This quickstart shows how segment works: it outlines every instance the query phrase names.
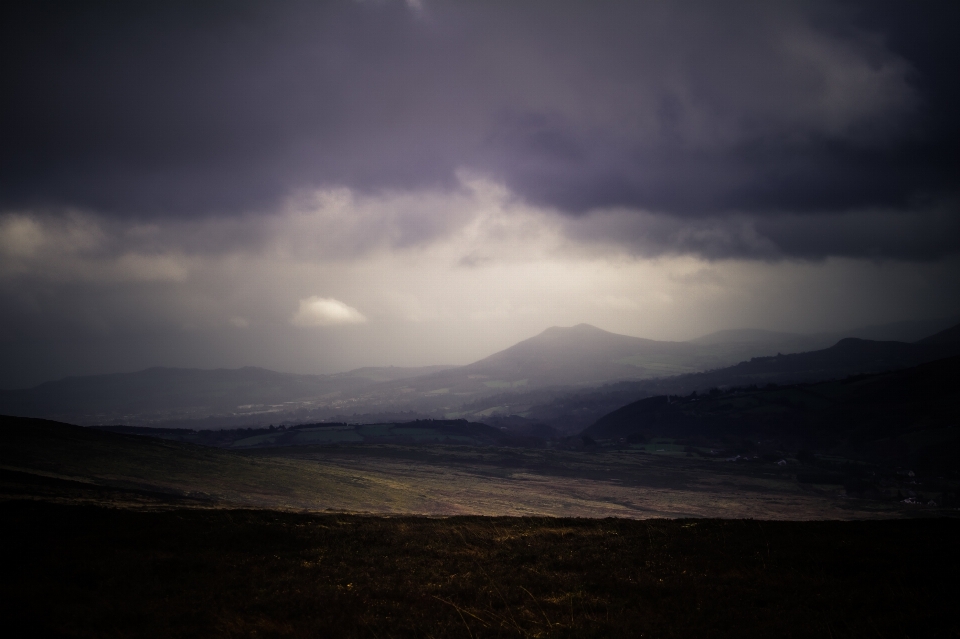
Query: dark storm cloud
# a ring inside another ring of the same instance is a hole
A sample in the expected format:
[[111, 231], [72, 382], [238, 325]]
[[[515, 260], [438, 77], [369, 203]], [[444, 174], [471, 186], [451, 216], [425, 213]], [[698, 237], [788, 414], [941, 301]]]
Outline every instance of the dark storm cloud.
[[619, 246], [644, 256], [690, 254], [711, 260], [738, 257], [765, 260], [777, 260], [787, 257], [816, 260], [830, 255], [872, 260], [895, 259], [917, 261], [931, 261], [956, 252], [960, 228], [960, 219], [954, 207], [945, 206], [928, 210], [913, 211], [869, 210], [817, 215], [801, 214], [717, 216], [690, 218], [615, 210], [570, 218], [563, 228], [567, 236], [581, 242]]
[[[5, 11], [0, 29], [4, 99], [0, 108], [0, 208], [74, 207], [112, 215], [151, 217], [270, 212], [296, 189], [342, 185], [363, 191], [457, 187], [456, 170], [469, 169], [503, 182], [520, 198], [573, 215], [606, 208], [653, 211], [676, 233], [644, 234], [650, 250], [684, 250], [714, 257], [745, 255], [873, 255], [926, 259], [960, 250], [956, 232], [960, 101], [953, 76], [960, 60], [954, 38], [959, 9], [949, 4], [854, 3], [837, 5], [755, 3], [426, 3], [422, 11], [398, 2], [31, 3]], [[702, 245], [683, 236], [738, 237], [745, 220], [759, 239]], [[884, 234], [870, 229], [873, 210], [885, 211], [884, 228], [908, 229]], [[922, 212], [937, 209], [945, 224], [927, 227]]]

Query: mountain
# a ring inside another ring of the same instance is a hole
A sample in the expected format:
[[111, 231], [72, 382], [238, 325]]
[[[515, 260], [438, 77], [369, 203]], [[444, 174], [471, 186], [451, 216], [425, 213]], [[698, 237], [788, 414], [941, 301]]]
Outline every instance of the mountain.
[[[462, 367], [366, 368], [334, 375], [296, 375], [255, 368], [205, 370], [154, 368], [134, 373], [67, 378], [28, 389], [0, 392], [0, 413], [61, 420], [87, 425], [100, 424], [200, 428], [230, 428], [331, 421], [379, 423], [409, 421], [416, 418], [489, 420], [515, 415], [549, 425], [565, 432], [578, 431], [608, 411], [642, 397], [660, 394], [681, 394], [723, 386], [813, 381], [906, 367], [960, 353], [960, 347], [946, 333], [915, 344], [844, 338], [829, 348], [782, 355], [791, 335], [753, 331], [727, 331], [692, 342], [665, 342], [615, 334], [584, 324], [571, 327], [554, 327], [481, 360]], [[527, 429], [536, 424], [511, 424], [503, 426]]]
[[479, 361], [457, 370], [455, 374], [506, 380], [528, 380], [528, 384], [537, 386], [594, 384], [612, 380], [637, 378], [674, 373], [697, 365], [698, 358], [702, 358], [703, 349], [689, 343], [658, 341], [611, 333], [587, 324], [580, 324], [569, 328], [552, 327], [535, 336]]
[[62, 420], [83, 424], [113, 424], [215, 428], [348, 419], [362, 413], [364, 421], [401, 421], [421, 417], [445, 417], [467, 403], [487, 396], [545, 388], [586, 387], [624, 379], [646, 379], [699, 370], [733, 358], [715, 355], [730, 348], [657, 341], [615, 334], [583, 324], [567, 328], [555, 327], [472, 364], [460, 367], [364, 368], [336, 375], [294, 375], [256, 368], [206, 370], [154, 368], [134, 373], [67, 378], [28, 389], [0, 392], [0, 413]]
[[431, 375], [419, 377], [404, 388], [422, 393], [462, 396], [555, 387], [595, 386], [615, 381], [652, 379], [697, 372], [727, 366], [751, 357], [776, 353], [786, 342], [777, 339], [774, 345], [762, 340], [731, 341], [719, 339], [688, 342], [658, 341], [612, 333], [587, 324], [580, 324], [572, 327], [551, 327], [537, 335], [471, 364]]
[[685, 394], [695, 390], [701, 391], [721, 387], [808, 382], [839, 378], [851, 375], [882, 372], [904, 368], [960, 354], [960, 342], [943, 341], [914, 343], [873, 341], [854, 338], [845, 338], [828, 348], [815, 351], [753, 358], [735, 365], [711, 371], [654, 380], [644, 384], [644, 388], [657, 394]]
[[81, 424], [118, 423], [159, 423], [182, 420], [194, 420], [216, 415], [225, 415], [235, 423], [253, 420], [257, 423], [274, 419], [274, 415], [286, 415], [291, 409], [334, 399], [345, 394], [354, 394], [383, 380], [402, 379], [435, 372], [446, 367], [364, 369], [336, 375], [302, 375], [283, 373], [255, 367], [207, 370], [155, 367], [138, 372], [66, 378], [23, 390], [0, 391], [0, 413], [4, 414], [67, 420]]
[[660, 395], [633, 402], [602, 417], [583, 432], [587, 437], [603, 440], [644, 440], [656, 437], [680, 438], [709, 447], [752, 450], [755, 443], [766, 448], [794, 451], [804, 448], [840, 456], [913, 467], [927, 474], [956, 475], [960, 472], [960, 404], [955, 393], [960, 381], [960, 357], [951, 357], [896, 371], [824, 382], [759, 389], [735, 389], [681, 397]]
[[753, 358], [748, 361], [710, 371], [635, 381], [623, 381], [587, 389], [548, 389], [483, 398], [470, 403], [456, 416], [472, 419], [493, 415], [520, 415], [529, 421], [544, 423], [564, 433], [579, 432], [607, 413], [636, 400], [657, 395], [686, 395], [695, 391], [702, 393], [712, 389], [812, 382], [843, 378], [851, 375], [875, 373], [900, 369], [960, 354], [960, 344], [949, 337], [960, 332], [955, 326], [920, 343], [882, 342], [850, 338], [841, 340], [829, 348], [809, 352]]

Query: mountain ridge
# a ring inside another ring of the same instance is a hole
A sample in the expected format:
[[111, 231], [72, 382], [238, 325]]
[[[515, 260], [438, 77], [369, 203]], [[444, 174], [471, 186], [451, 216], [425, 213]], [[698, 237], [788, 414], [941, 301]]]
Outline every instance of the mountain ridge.
[[[290, 374], [252, 366], [235, 369], [195, 369], [154, 367], [137, 372], [66, 378], [27, 389], [0, 392], [0, 413], [56, 419], [83, 424], [170, 425], [180, 423], [192, 428], [232, 427], [351, 419], [354, 414], [381, 421], [402, 418], [482, 419], [499, 415], [534, 416], [543, 400], [567, 403], [561, 396], [616, 383], [627, 389], [624, 403], [642, 395], [687, 392], [694, 388], [809, 381], [910, 366], [960, 352], [960, 345], [950, 341], [951, 328], [919, 343], [877, 342], [855, 338], [842, 339], [829, 348], [800, 353], [768, 355], [771, 345], [716, 344], [712, 345], [659, 341], [617, 334], [584, 323], [571, 327], [552, 327], [476, 362], [460, 367], [370, 367], [333, 375]], [[581, 412], [565, 429], [595, 413], [589, 409]]]

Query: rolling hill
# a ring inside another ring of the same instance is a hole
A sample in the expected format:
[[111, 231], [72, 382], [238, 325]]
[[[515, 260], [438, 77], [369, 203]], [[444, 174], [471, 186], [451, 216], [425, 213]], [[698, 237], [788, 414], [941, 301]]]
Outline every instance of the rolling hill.
[[545, 423], [564, 432], [577, 432], [614, 408], [652, 394], [681, 394], [723, 386], [814, 381], [906, 367], [960, 353], [954, 328], [915, 344], [847, 338], [820, 350], [790, 354], [789, 348], [802, 346], [803, 336], [755, 331], [726, 331], [689, 342], [665, 342], [615, 334], [584, 324], [571, 327], [554, 327], [477, 362], [462, 367], [366, 368], [336, 375], [296, 375], [255, 368], [209, 370], [154, 368], [134, 373], [68, 378], [21, 390], [0, 391], [0, 413], [61, 420], [86, 425], [122, 425], [200, 428], [230, 428], [335, 421], [394, 422], [423, 418], [489, 420], [512, 415]]
[[296, 375], [255, 368], [203, 370], [158, 367], [131, 373], [64, 378], [27, 389], [0, 391], [0, 413], [62, 420], [82, 424], [177, 425], [209, 428], [264, 425], [283, 422], [305, 422], [363, 413], [390, 419], [407, 410], [407, 420], [417, 416], [442, 416], [465, 402], [508, 391], [565, 386], [588, 386], [625, 379], [644, 379], [695, 371], [737, 361], [746, 353], [756, 353], [758, 345], [719, 343], [702, 345], [680, 342], [662, 342], [615, 334], [584, 324], [569, 328], [556, 327], [465, 367], [433, 366], [416, 368], [370, 367], [333, 375]]
[[[542, 395], [545, 390], [567, 394], [615, 382], [687, 378], [713, 369], [725, 371], [733, 364], [762, 355], [777, 353], [791, 345], [800, 346], [797, 336], [774, 334], [764, 339], [743, 339], [740, 331], [715, 336], [702, 343], [658, 341], [611, 333], [587, 324], [570, 327], [552, 327], [535, 336], [472, 364], [368, 389], [344, 403], [344, 408], [356, 412], [370, 406], [387, 406], [394, 410], [409, 410], [420, 414], [452, 416], [464, 405], [474, 406], [471, 417], [482, 417], [485, 410], [498, 407], [499, 396], [505, 396], [508, 403], [531, 404], [526, 398], [513, 403], [511, 399]], [[814, 375], [831, 374], [833, 369], [847, 370], [849, 365], [838, 361], [835, 350], [822, 357], [784, 360], [772, 368], [760, 363], [762, 375], [791, 366]], [[904, 344], [904, 352], [878, 355], [892, 366], [910, 365], [933, 358], [925, 355], [911, 356], [916, 351], [940, 352], [939, 347], [916, 347]], [[861, 366], [861, 357], [854, 354], [847, 358], [855, 361], [855, 367]], [[733, 374], [743, 376], [745, 372], [739, 369]], [[896, 345], [886, 349], [896, 351]]]
[[916, 343], [882, 342], [850, 338], [841, 340], [829, 348], [809, 352], [754, 358], [734, 365], [704, 372], [633, 381], [622, 381], [594, 388], [578, 389], [544, 389], [522, 393], [508, 393], [480, 399], [466, 405], [456, 416], [472, 419], [486, 418], [492, 424], [491, 415], [518, 415], [529, 421], [547, 424], [561, 432], [573, 434], [582, 430], [606, 414], [634, 401], [658, 395], [686, 395], [695, 391], [702, 393], [717, 388], [792, 384], [844, 378], [851, 375], [877, 373], [906, 368], [960, 354], [960, 332], [955, 326]]
[[960, 406], [955, 393], [960, 383], [960, 357], [951, 357], [896, 371], [816, 383], [762, 388], [743, 388], [677, 397], [660, 395], [643, 399], [611, 412], [583, 431], [586, 436], [601, 440], [645, 440], [652, 437], [684, 439], [719, 448], [752, 450], [758, 446], [794, 452], [803, 449], [913, 468], [924, 475], [957, 475], [960, 469]]

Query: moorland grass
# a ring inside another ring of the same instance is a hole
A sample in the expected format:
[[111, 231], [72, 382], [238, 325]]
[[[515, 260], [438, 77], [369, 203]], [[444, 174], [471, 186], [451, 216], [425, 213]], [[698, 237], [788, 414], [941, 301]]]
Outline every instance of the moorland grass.
[[270, 511], [177, 509], [144, 511], [14, 500], [2, 503], [0, 598], [4, 623], [25, 628], [23, 636], [120, 637], [504, 637], [677, 636], [832, 637], [867, 636], [927, 637], [960, 635], [953, 584], [960, 566], [960, 520], [936, 520], [783, 522], [742, 520], [654, 520], [470, 517], [439, 518], [301, 514]]

